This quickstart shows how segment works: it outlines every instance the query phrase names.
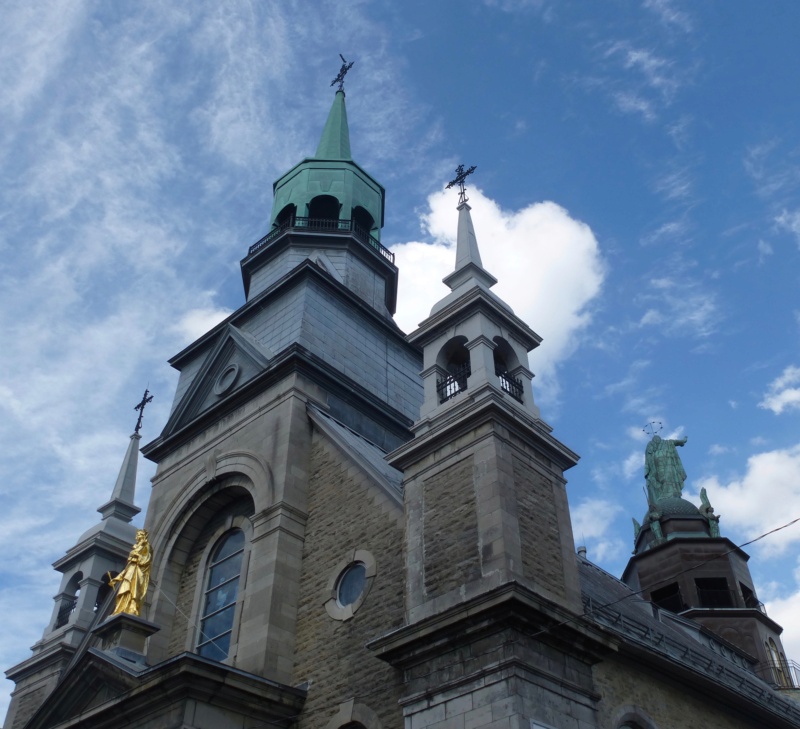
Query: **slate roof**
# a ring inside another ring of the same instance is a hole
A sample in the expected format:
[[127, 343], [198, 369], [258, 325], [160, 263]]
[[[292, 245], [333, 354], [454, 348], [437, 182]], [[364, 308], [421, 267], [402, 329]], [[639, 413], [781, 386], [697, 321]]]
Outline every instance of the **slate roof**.
[[788, 721], [800, 726], [800, 704], [785, 697], [754, 673], [751, 662], [732, 646], [691, 621], [660, 609], [650, 602], [643, 599], [622, 582], [592, 563], [577, 556], [584, 608], [587, 619], [618, 635], [628, 645], [658, 654], [669, 662], [709, 679]]
[[367, 440], [343, 424], [329, 416], [313, 404], [308, 404], [308, 413], [314, 423], [318, 426], [341, 447], [349, 453], [359, 465], [363, 468], [387, 491], [402, 504], [402, 472], [389, 465], [385, 460], [386, 452], [373, 443]]

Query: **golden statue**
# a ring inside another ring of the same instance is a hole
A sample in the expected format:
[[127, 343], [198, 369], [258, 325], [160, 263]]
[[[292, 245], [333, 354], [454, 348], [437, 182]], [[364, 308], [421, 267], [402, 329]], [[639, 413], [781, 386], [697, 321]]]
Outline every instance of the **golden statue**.
[[116, 603], [112, 616], [123, 612], [139, 617], [149, 583], [152, 555], [147, 530], [137, 530], [136, 541], [128, 557], [128, 561], [123, 571], [109, 581], [111, 587], [119, 585], [115, 599]]

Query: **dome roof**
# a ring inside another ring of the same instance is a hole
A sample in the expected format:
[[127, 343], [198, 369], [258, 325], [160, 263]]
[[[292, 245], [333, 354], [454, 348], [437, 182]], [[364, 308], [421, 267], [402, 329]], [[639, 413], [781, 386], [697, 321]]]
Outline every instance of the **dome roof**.
[[657, 509], [661, 512], [662, 517], [679, 516], [702, 516], [696, 506], [690, 502], [680, 497], [672, 497], [659, 500], [656, 504]]

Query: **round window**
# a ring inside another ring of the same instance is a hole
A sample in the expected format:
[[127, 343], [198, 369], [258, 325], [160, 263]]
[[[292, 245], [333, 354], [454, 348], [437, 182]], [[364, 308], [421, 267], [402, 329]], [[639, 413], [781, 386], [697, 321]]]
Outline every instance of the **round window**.
[[342, 574], [338, 582], [336, 595], [338, 604], [343, 607], [351, 605], [357, 601], [364, 591], [366, 584], [366, 565], [362, 562], [355, 562], [348, 567]]

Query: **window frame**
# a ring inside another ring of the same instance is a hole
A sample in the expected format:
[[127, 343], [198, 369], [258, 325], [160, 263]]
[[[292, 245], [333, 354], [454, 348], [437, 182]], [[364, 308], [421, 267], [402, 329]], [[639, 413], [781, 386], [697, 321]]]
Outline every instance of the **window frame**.
[[[244, 541], [236, 596], [227, 656], [224, 660], [218, 662], [230, 665], [235, 662], [238, 651], [239, 633], [243, 603], [247, 585], [252, 537], [252, 524], [247, 516], [228, 516], [209, 538], [200, 560], [195, 585], [195, 592], [191, 614], [191, 626], [187, 633], [187, 641], [186, 650], [200, 656], [199, 650], [202, 644], [208, 644], [202, 638], [201, 626], [206, 616], [203, 611], [213, 564], [213, 557], [227, 533], [237, 529], [244, 534]], [[210, 660], [218, 659], [201, 656]]]

